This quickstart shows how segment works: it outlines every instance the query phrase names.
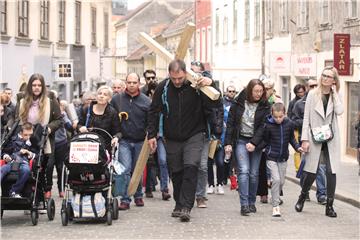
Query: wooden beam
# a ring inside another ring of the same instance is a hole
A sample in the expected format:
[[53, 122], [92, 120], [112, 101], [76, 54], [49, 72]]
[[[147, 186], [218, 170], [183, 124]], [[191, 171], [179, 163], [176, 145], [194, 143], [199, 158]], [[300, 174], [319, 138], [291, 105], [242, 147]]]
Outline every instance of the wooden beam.
[[[157, 55], [161, 56], [164, 60], [169, 62], [175, 59], [173, 54], [169, 52], [162, 46], [153, 39], [150, 36], [143, 32], [140, 32], [139, 38], [140, 42], [141, 42], [156, 53]], [[216, 100], [220, 97], [220, 93], [214, 88], [210, 86], [204, 86], [206, 87], [201, 87], [200, 90], [205, 94], [212, 100]], [[188, 66], [186, 69], [187, 73], [187, 79], [195, 86], [198, 79], [199, 79], [199, 75], [191, 70]]]
[[189, 22], [186, 26], [181, 36], [181, 38], [180, 42], [176, 51], [175, 58], [184, 60], [187, 53], [188, 48], [194, 32], [195, 32], [195, 26], [193, 23]]

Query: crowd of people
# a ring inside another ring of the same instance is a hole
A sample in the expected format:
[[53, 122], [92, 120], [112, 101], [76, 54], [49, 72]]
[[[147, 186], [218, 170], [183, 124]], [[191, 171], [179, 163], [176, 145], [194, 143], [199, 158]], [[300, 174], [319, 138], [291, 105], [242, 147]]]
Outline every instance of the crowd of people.
[[[114, 137], [104, 143], [109, 152], [114, 145], [118, 148], [116, 160], [124, 167], [123, 191], [117, 196], [120, 200], [119, 210], [129, 210], [133, 198], [136, 207], [145, 206], [143, 188], [145, 184], [145, 198], [154, 198], [153, 192], [159, 182], [162, 200], [166, 201], [173, 198], [176, 204], [170, 215], [186, 222], [190, 220], [190, 214], [193, 207], [206, 208], [207, 194], [224, 194], [224, 185], [228, 184], [229, 177], [236, 175], [240, 202], [240, 214], [245, 217], [257, 212], [256, 199], [258, 194], [262, 203], [268, 203], [268, 189], [271, 189], [272, 217], [281, 216], [280, 206], [287, 193], [283, 191], [290, 143], [295, 150], [294, 159], [295, 166], [300, 176], [301, 193], [295, 207], [296, 211], [301, 212], [305, 201], [309, 199], [309, 190], [316, 178], [317, 188], [317, 201], [326, 206], [326, 215], [330, 217], [338, 216], [333, 207], [338, 165], [341, 157], [335, 146], [340, 145], [340, 135], [337, 117], [342, 114], [344, 110], [338, 94], [340, 86], [337, 70], [333, 67], [326, 67], [317, 81], [310, 78], [305, 85], [299, 84], [294, 87], [295, 98], [290, 102], [287, 108], [275, 91], [274, 82], [270, 79], [251, 79], [245, 88], [237, 92], [235, 86], [228, 85], [222, 97], [213, 101], [198, 88], [211, 87], [217, 89], [211, 75], [200, 61], [191, 62], [191, 69], [198, 74], [197, 87], [193, 86], [186, 76], [186, 66], [183, 60], [173, 60], [168, 67], [168, 77], [158, 84], [155, 70], [146, 70], [143, 75], [146, 84], [141, 87], [139, 74], [129, 73], [124, 81], [118, 80], [114, 81], [111, 87], [105, 85], [98, 88], [96, 93], [86, 92], [82, 94], [82, 101], [70, 103], [59, 99], [56, 91], [47, 89], [43, 76], [39, 74], [32, 74], [24, 91], [17, 94], [17, 104], [12, 103], [12, 89], [4, 89], [1, 95], [1, 132], [3, 136], [14, 122], [18, 121], [22, 127], [10, 149], [2, 149], [2, 158], [8, 163], [1, 167], [1, 179], [8, 173], [13, 159], [21, 157], [20, 172], [21, 176], [11, 190], [11, 196], [17, 197], [21, 195], [21, 189], [29, 175], [28, 160], [34, 157], [30, 146], [25, 144], [37, 125], [47, 126], [49, 139], [44, 149], [45, 159], [45, 198], [51, 198], [54, 166], [57, 171], [59, 196], [64, 197], [61, 185], [62, 166], [69, 153], [69, 141], [74, 134], [86, 132], [93, 128], [102, 128]], [[147, 138], [151, 152], [146, 168], [146, 176], [139, 184], [135, 194], [129, 197], [127, 189], [145, 138]], [[315, 128], [326, 125], [330, 126], [331, 138], [319, 142], [314, 135]], [[172, 195], [169, 190], [169, 179], [171, 179], [173, 190]], [[215, 146], [214, 153], [211, 157], [208, 150]], [[216, 167], [216, 174], [214, 177], [214, 162]]]

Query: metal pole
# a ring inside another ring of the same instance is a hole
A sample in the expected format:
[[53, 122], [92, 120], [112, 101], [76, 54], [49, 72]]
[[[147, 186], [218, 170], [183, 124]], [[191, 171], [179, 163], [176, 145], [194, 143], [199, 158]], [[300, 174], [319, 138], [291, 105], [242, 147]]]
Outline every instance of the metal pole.
[[262, 31], [261, 36], [261, 47], [262, 45], [261, 54], [261, 74], [265, 74], [265, 1], [263, 0], [261, 2], [261, 27]]

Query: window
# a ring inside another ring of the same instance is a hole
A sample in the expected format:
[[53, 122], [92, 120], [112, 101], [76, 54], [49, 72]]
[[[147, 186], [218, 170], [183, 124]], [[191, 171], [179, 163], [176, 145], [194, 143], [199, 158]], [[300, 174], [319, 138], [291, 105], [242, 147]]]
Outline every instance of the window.
[[29, 27], [28, 29], [29, 19], [28, 17], [29, 13], [29, 1], [25, 0], [23, 0], [18, 2], [18, 36], [23, 37], [28, 37], [29, 33]]
[[65, 42], [65, 1], [59, 1], [59, 10], [58, 14], [59, 18], [59, 32], [58, 41], [61, 42]]
[[215, 35], [216, 33], [215, 38], [215, 44], [219, 44], [219, 9], [216, 9], [215, 24], [216, 30]]
[[104, 48], [108, 48], [109, 46], [109, 14], [105, 12], [104, 15]]
[[307, 1], [302, 0], [298, 3], [299, 5], [299, 21], [298, 19], [299, 24], [298, 28], [303, 29], [308, 29], [309, 23], [309, 2]]
[[40, 6], [41, 4], [40, 11], [40, 39], [44, 40], [48, 40], [49, 38], [49, 1], [41, 1]]
[[92, 46], [96, 46], [96, 9], [97, 8], [93, 7], [91, 9], [91, 44]]
[[237, 19], [238, 13], [238, 2], [239, 1], [235, 0], [233, 2], [233, 41], [237, 41], [238, 29], [238, 17]]
[[345, 18], [348, 19], [353, 19], [358, 18], [358, 9], [357, 11], [358, 5], [357, 0], [346, 0], [345, 5]]
[[223, 20], [223, 44], [226, 44], [228, 41], [228, 18], [226, 15]]
[[5, 1], [1, 1], [0, 4], [0, 18], [1, 30], [1, 34], [7, 34], [7, 2]]
[[201, 55], [200, 57], [201, 51], [201, 40], [200, 33], [200, 29], [197, 29], [196, 34], [196, 54], [195, 59], [197, 59], [195, 60], [200, 59]]
[[273, 33], [272, 18], [272, 3], [271, 1], [267, 1], [266, 4], [266, 15], [265, 13], [266, 21], [266, 33], [271, 35], [272, 31]]
[[260, 15], [260, 0], [255, 0], [254, 5], [254, 26], [255, 24], [254, 29], [254, 38], [259, 38], [260, 36], [260, 22], [261, 24]]
[[244, 36], [244, 40], [249, 40], [250, 34], [250, 4], [249, 0], [246, 0], [245, 3], [245, 13], [244, 17], [245, 17]]
[[81, 38], [81, 2], [77, 1], [75, 3], [75, 43], [80, 44]]
[[320, 3], [321, 20], [321, 22], [322, 24], [330, 22], [329, 21], [329, 1], [327, 0], [322, 0]]
[[356, 155], [357, 145], [357, 131], [355, 131], [355, 126], [360, 123], [359, 122], [360, 104], [359, 98], [360, 100], [360, 87], [359, 83], [353, 82], [349, 82], [348, 85], [348, 99], [347, 120], [347, 128], [346, 126], [347, 132], [347, 141], [346, 153]]
[[289, 31], [288, 30], [288, 4], [287, 0], [281, 0], [280, 3], [280, 31], [285, 32]]

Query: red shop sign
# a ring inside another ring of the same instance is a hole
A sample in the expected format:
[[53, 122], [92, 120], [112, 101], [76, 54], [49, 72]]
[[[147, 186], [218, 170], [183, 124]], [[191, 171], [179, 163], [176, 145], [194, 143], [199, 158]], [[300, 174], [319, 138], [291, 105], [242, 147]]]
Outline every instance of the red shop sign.
[[333, 49], [334, 55], [334, 67], [337, 68], [339, 75], [350, 75], [350, 34], [334, 34], [334, 51]]

